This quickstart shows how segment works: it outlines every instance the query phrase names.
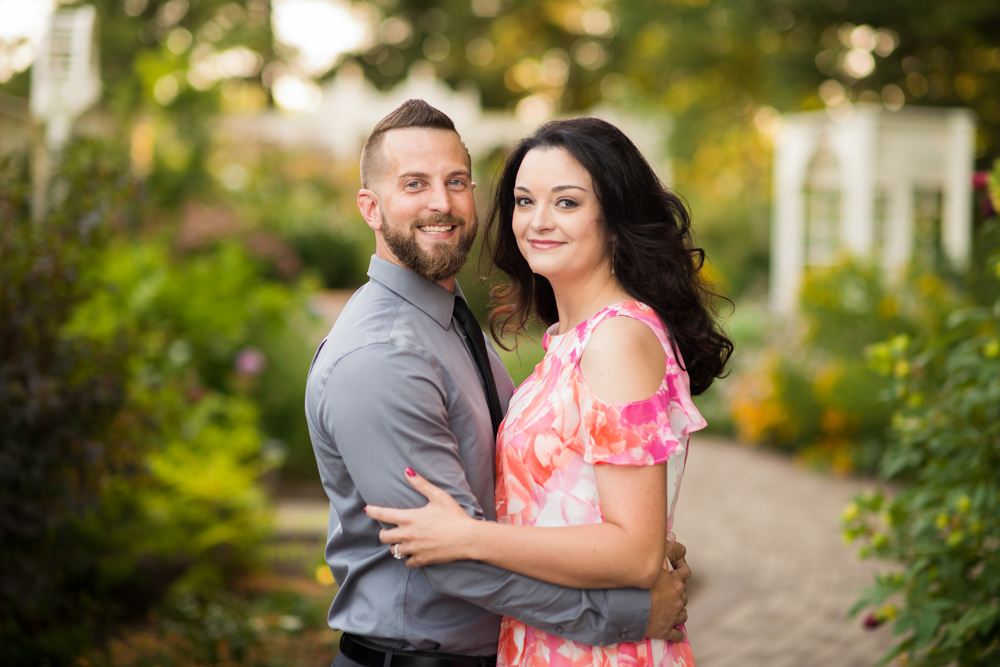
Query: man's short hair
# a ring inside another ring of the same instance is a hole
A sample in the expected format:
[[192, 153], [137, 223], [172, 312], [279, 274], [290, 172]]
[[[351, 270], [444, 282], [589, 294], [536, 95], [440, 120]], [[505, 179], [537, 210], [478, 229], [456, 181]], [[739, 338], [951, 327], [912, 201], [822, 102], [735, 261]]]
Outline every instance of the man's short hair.
[[[360, 175], [363, 188], [370, 189], [377, 182], [385, 168], [385, 161], [382, 147], [386, 133], [393, 130], [411, 128], [439, 129], [458, 133], [453, 122], [447, 115], [420, 99], [410, 99], [382, 119], [375, 127], [365, 143], [361, 155]], [[471, 159], [466, 148], [467, 160], [471, 169]]]

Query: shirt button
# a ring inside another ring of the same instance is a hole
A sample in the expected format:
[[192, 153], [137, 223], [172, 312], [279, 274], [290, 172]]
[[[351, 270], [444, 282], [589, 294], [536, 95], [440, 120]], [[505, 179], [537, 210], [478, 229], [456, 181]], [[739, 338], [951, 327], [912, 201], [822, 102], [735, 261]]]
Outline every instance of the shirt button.
[[556, 626], [555, 628], [555, 632], [558, 633], [564, 632], [563, 631], [563, 627], [561, 626]]
[[623, 630], [619, 635], [620, 638], [623, 639], [623, 640], [627, 638], [627, 630]]

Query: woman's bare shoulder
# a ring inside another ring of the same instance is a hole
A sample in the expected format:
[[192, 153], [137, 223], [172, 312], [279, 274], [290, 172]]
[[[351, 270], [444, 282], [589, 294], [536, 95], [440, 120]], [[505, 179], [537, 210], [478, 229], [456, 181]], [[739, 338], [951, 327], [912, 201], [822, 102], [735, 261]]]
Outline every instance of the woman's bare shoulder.
[[640, 320], [626, 316], [607, 317], [596, 325], [587, 343], [580, 361], [580, 368], [589, 389], [600, 399], [608, 402], [621, 403], [645, 400], [654, 395], [662, 383], [665, 371], [666, 354], [660, 341], [649, 325]]

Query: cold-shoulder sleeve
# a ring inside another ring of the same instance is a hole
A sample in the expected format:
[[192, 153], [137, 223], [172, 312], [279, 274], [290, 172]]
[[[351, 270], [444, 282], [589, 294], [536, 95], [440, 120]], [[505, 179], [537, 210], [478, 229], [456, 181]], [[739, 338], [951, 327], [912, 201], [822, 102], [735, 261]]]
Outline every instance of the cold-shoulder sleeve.
[[707, 424], [692, 401], [686, 371], [678, 364], [665, 332], [657, 319], [651, 322], [645, 311], [633, 312], [623, 308], [614, 315], [628, 316], [648, 323], [664, 344], [666, 359], [664, 379], [656, 393], [648, 399], [627, 403], [609, 403], [595, 396], [586, 385], [578, 368], [575, 374], [580, 382], [578, 392], [581, 421], [583, 455], [586, 462], [625, 465], [654, 465], [665, 462], [678, 448], [690, 433], [704, 428]]

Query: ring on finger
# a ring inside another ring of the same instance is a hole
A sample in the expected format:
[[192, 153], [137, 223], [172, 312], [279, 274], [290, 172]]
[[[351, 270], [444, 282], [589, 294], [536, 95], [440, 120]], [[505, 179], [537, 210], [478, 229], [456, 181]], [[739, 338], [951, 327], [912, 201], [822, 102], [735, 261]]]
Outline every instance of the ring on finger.
[[403, 555], [399, 551], [399, 544], [397, 543], [392, 545], [392, 554], [395, 559], [403, 559]]

